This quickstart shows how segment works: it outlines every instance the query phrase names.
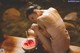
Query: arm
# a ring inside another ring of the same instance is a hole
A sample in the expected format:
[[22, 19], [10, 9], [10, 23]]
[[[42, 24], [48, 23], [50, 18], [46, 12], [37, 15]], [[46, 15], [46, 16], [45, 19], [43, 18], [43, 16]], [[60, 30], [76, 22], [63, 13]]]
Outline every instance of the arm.
[[52, 50], [51, 44], [47, 38], [39, 31], [38, 26], [39, 25], [34, 24], [33, 27], [34, 27], [34, 31], [35, 31], [38, 37], [42, 44], [43, 45], [45, 46], [46, 50], [50, 52], [50, 53], [54, 52]]

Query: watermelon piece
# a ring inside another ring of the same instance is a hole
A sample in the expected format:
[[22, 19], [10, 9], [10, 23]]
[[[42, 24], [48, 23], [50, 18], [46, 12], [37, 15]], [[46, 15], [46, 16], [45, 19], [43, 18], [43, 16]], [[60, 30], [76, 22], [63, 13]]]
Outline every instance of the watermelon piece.
[[24, 49], [28, 50], [32, 49], [36, 47], [36, 43], [35, 38], [27, 38], [27, 39], [23, 41], [22, 46]]

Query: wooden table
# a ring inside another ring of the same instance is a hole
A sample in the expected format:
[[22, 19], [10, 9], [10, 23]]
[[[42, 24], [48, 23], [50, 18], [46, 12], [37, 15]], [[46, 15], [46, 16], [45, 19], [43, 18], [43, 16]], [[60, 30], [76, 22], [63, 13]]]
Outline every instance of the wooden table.
[[[17, 37], [11, 36], [6, 36], [6, 38], [3, 43], [2, 45], [2, 49], [3, 47], [5, 52], [3, 53], [25, 53], [25, 52], [22, 48], [22, 41], [26, 39], [26, 38]], [[74, 46], [70, 45], [70, 49], [69, 53], [80, 53], [80, 47], [76, 46], [72, 45]], [[28, 52], [27, 51], [27, 53], [28, 53]]]
[[22, 44], [21, 44], [23, 40], [27, 39], [25, 38], [18, 37], [10, 36], [6, 36], [6, 38], [3, 43], [2, 46], [2, 48], [4, 48], [5, 53], [25, 53], [25, 52], [22, 48]]
[[[12, 36], [6, 35], [8, 36], [4, 36], [7, 38], [3, 41], [2, 45], [2, 49], [3, 47], [5, 52], [3, 53], [28, 53], [31, 51], [24, 51], [22, 47], [22, 42], [27, 38], [24, 38]], [[31, 52], [34, 53], [49, 53], [46, 51], [44, 51], [44, 49], [40, 43], [37, 47], [37, 50], [35, 51], [36, 50], [32, 51]]]

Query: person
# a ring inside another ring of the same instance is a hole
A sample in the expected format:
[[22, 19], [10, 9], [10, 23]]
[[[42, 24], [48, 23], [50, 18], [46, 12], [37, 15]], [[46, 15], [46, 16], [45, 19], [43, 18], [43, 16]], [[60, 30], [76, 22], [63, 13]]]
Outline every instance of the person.
[[[48, 53], [67, 53], [67, 52], [69, 49], [70, 42], [70, 38], [68, 32], [65, 27], [64, 23], [57, 10], [51, 7], [50, 8], [46, 10], [38, 9], [37, 6], [30, 6], [26, 11], [26, 16], [30, 21], [34, 23], [37, 22], [36, 24], [32, 24], [31, 29], [34, 30], [34, 31], [37, 35], [41, 42], [47, 50], [48, 51], [50, 52]], [[45, 32], [45, 36], [44, 34]]]

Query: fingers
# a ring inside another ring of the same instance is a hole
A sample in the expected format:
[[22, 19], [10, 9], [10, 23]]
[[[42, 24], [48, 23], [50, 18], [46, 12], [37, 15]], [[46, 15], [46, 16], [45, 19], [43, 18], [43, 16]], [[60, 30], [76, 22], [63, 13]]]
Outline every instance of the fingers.
[[34, 23], [32, 24], [30, 29], [27, 30], [29, 31], [27, 31], [29, 36], [32, 36], [37, 37], [36, 32], [34, 31], [38, 31], [38, 25]]
[[38, 29], [38, 24], [34, 24], [34, 22], [31, 26], [31, 29], [36, 30], [34, 29]]
[[35, 30], [29, 29], [28, 32], [29, 35], [36, 37], [36, 33], [33, 31]]
[[43, 12], [47, 10], [42, 10], [34, 9], [34, 12], [38, 14], [38, 15], [42, 15]]
[[35, 32], [31, 29], [29, 29], [28, 32], [29, 35], [33, 35], [34, 33]]
[[45, 11], [43, 10], [34, 9], [34, 12], [41, 13]]

